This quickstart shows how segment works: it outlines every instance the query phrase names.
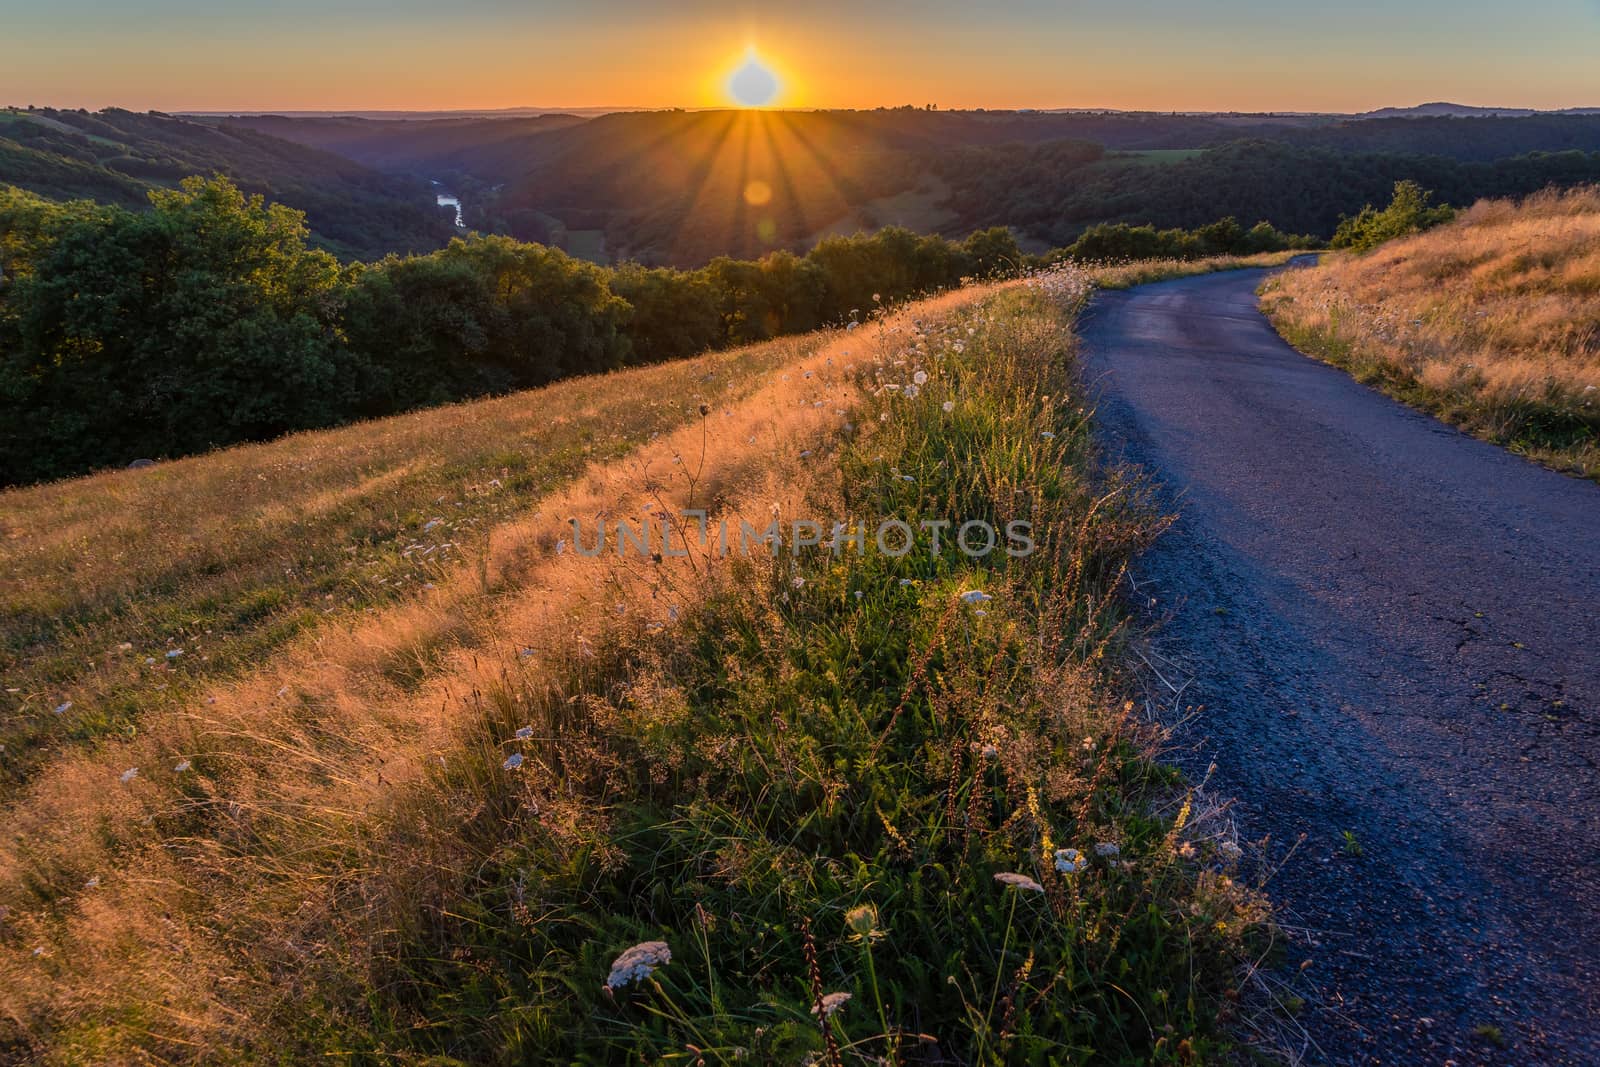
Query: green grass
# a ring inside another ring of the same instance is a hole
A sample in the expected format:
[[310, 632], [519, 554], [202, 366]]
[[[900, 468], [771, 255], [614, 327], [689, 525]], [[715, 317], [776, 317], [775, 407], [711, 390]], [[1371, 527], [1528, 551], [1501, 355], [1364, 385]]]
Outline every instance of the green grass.
[[[917, 398], [882, 389], [859, 416], [860, 432], [835, 442], [836, 474], [808, 485], [804, 510], [863, 519], [1031, 521], [1038, 551], [973, 559], [923, 538], [903, 557], [810, 549], [800, 555], [737, 561], [703, 585], [681, 627], [616, 639], [546, 692], [514, 688], [483, 694], [478, 752], [437, 772], [433, 798], [475, 797], [460, 846], [477, 856], [445, 907], [429, 913], [354, 983], [366, 991], [360, 1011], [336, 985], [292, 1006], [308, 1054], [420, 1062], [754, 1062], [1185, 1063], [1223, 1053], [1218, 1018], [1254, 905], [1226, 876], [1194, 866], [1176, 774], [1154, 762], [1117, 690], [1113, 665], [1124, 625], [1114, 593], [1126, 560], [1146, 543], [1153, 523], [1135, 486], [1093, 484], [1088, 419], [1078, 402], [1070, 323], [1083, 293], [1019, 287], [927, 325], [924, 354], [867, 367], [865, 385], [905, 384], [915, 364], [932, 374]], [[611, 962], [631, 944], [662, 940], [673, 960], [641, 981], [603, 992]], [[1057, 849], [1078, 849], [1082, 870], [1058, 872]], [[822, 996], [851, 995], [837, 1015], [818, 1015]], [[996, 873], [1035, 879], [1040, 891], [1001, 885]], [[526, 756], [521, 771], [500, 769], [508, 750]]]

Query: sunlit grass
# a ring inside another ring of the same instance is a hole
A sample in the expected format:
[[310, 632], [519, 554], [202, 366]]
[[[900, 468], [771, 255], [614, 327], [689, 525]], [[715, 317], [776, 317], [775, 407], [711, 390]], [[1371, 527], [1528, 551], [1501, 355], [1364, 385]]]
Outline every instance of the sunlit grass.
[[418, 595], [445, 569], [482, 556], [489, 531], [592, 464], [617, 458], [649, 437], [696, 417], [700, 403], [727, 404], [748, 394], [772, 368], [803, 353], [814, 339], [778, 342], [679, 363], [578, 380], [502, 399], [452, 406], [135, 470], [0, 493], [0, 728], [0, 796], [47, 752], [64, 744], [136, 735], [140, 719], [153, 708], [180, 706], [208, 683], [253, 666], [317, 621]]
[[1263, 302], [1283, 336], [1306, 352], [1349, 369], [1356, 377], [1473, 432], [1559, 469], [1600, 478], [1600, 191], [1590, 189], [1536, 195], [1521, 203], [1485, 200], [1448, 225], [1382, 245], [1366, 255], [1329, 255], [1317, 269], [1281, 274], [1266, 290]]

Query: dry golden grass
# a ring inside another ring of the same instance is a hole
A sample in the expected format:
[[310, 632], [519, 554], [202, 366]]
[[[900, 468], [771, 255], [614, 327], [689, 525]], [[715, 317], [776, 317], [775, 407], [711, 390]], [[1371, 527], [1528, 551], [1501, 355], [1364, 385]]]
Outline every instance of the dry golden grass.
[[[705, 504], [752, 517], [792, 509], [808, 489], [808, 448], [820, 457], [858, 397], [850, 366], [870, 357], [897, 320], [874, 326], [512, 398], [190, 460], [153, 472], [110, 475], [9, 495], [12, 565], [31, 577], [6, 595], [20, 598], [66, 573], [75, 544], [97, 557], [72, 582], [71, 604], [161, 595], [164, 568], [139, 557], [142, 537], [196, 561], [227, 552], [228, 566], [249, 569], [251, 554], [281, 539], [288, 544], [260, 570], [268, 575], [297, 559], [295, 545], [316, 538], [339, 548], [355, 537], [335, 500], [434, 472], [420, 504], [413, 489], [399, 499], [423, 516], [442, 507], [429, 495], [497, 474], [487, 456], [556, 432], [565, 418], [604, 440], [634, 441], [653, 426], [681, 424], [621, 456], [602, 460], [531, 508], [482, 515], [470, 558], [431, 570], [433, 587], [337, 616], [279, 646], [254, 669], [145, 712], [132, 736], [58, 751], [17, 789], [6, 809], [0, 863], [0, 1048], [72, 1063], [138, 1056], [203, 1060], [257, 1038], [266, 1023], [292, 1012], [308, 981], [361, 983], [373, 951], [449, 900], [470, 864], [456, 835], [434, 825], [470, 823], [485, 793], [463, 780], [441, 790], [437, 776], [495, 761], [463, 759], [463, 747], [480, 742], [484, 720], [514, 699], [561, 713], [570, 685], [605, 659], [613, 631], [666, 626], [708, 580], [709, 559], [557, 558], [570, 516], [618, 518]], [[974, 289], [917, 304], [899, 316], [935, 316], [983, 296]], [[746, 385], [710, 394], [704, 378], [713, 369]], [[708, 415], [684, 418], [700, 393], [716, 401]], [[189, 557], [184, 522], [206, 531]], [[668, 413], [626, 414], [656, 402]], [[248, 518], [227, 506], [251, 498]]]
[[1163, 260], [1139, 260], [1121, 263], [1087, 264], [1086, 268], [1095, 286], [1104, 289], [1123, 289], [1152, 282], [1234, 269], [1279, 266], [1296, 256], [1306, 254], [1302, 251], [1284, 251], [1242, 256], [1221, 256], [1190, 260], [1169, 259]]
[[447, 567], [481, 558], [487, 531], [586, 469], [697, 417], [700, 403], [722, 409], [748, 395], [774, 369], [822, 342], [816, 334], [665, 365], [578, 379], [545, 389], [313, 433], [159, 465], [0, 493], [0, 677], [0, 797], [26, 775], [45, 750], [132, 733], [151, 708], [180, 706], [209, 681], [249, 669], [304, 629], [322, 620], [416, 596]]
[[1285, 337], [1306, 351], [1349, 368], [1360, 377], [1469, 430], [1559, 468], [1600, 478], [1600, 188], [1538, 194], [1521, 202], [1482, 201], [1446, 226], [1382, 245], [1368, 254], [1327, 256], [1317, 268], [1280, 274], [1264, 292], [1264, 305]]

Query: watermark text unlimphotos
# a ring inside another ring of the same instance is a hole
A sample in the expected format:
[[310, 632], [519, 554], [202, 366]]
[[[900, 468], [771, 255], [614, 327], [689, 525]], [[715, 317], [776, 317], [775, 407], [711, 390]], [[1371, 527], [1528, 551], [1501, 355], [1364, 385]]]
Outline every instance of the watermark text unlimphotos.
[[[1031, 522], [1011, 519], [1000, 528], [985, 520], [923, 519], [914, 523], [892, 517], [879, 521], [823, 521], [811, 519], [772, 520], [762, 527], [741, 518], [712, 520], [704, 509], [684, 509], [673, 522], [665, 512], [633, 521], [596, 519], [592, 524], [573, 517], [570, 549], [580, 556], [593, 559], [609, 553], [621, 556], [632, 554], [654, 558], [684, 558], [695, 552], [720, 556], [795, 553], [818, 547], [841, 557], [850, 551], [863, 556], [872, 551], [898, 559], [922, 545], [937, 556], [951, 550], [972, 558], [981, 558], [1000, 550], [1013, 557], [1029, 556], [1035, 549]], [[556, 548], [561, 552], [568, 550], [569, 542], [563, 538]]]

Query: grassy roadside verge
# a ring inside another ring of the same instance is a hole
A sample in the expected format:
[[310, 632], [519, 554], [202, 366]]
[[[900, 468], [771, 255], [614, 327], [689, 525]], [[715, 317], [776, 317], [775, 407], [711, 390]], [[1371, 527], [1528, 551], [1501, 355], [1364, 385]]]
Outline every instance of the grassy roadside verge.
[[1281, 266], [1295, 257], [1310, 254], [1304, 249], [1242, 256], [1221, 256], [1190, 260], [1141, 260], [1124, 263], [1084, 265], [1097, 288], [1119, 290], [1153, 282], [1230, 270]]
[[491, 531], [594, 464], [617, 459], [653, 436], [697, 418], [700, 403], [721, 408], [744, 397], [776, 367], [821, 342], [815, 334], [659, 366], [581, 379], [496, 400], [455, 405], [160, 465], [0, 493], [0, 796], [17, 787], [45, 757], [65, 746], [134, 736], [145, 716], [191, 702], [204, 689], [248, 670], [321, 621], [376, 609], [421, 592], [449, 568], [481, 559]]
[[1582, 189], [1537, 195], [1521, 202], [1483, 201], [1440, 228], [1388, 242], [1367, 253], [1330, 255], [1317, 268], [1278, 275], [1262, 289], [1262, 307], [1281, 336], [1303, 353], [1343, 369], [1357, 379], [1461, 429], [1555, 469], [1600, 480], [1600, 317], [1594, 295], [1600, 290], [1600, 192]]
[[305, 1031], [307, 1044], [338, 1056], [442, 1062], [906, 1062], [1191, 1062], [1220, 1048], [1216, 1021], [1257, 904], [1205, 859], [1175, 775], [1154, 762], [1145, 737], [1114, 689], [1113, 651], [1123, 630], [1114, 591], [1124, 563], [1154, 532], [1133, 486], [1091, 487], [1089, 425], [1078, 402], [1070, 328], [1087, 280], [1065, 274], [1008, 290], [878, 339], [854, 433], [816, 444], [822, 462], [791, 478], [772, 514], [868, 524], [890, 516], [919, 531], [924, 521], [1030, 522], [1036, 551], [973, 557], [919, 534], [904, 555], [821, 546], [771, 557], [699, 558], [672, 598], [686, 607], [677, 626], [609, 629], [577, 671], [548, 689], [508, 688], [485, 696], [475, 747], [418, 801], [432, 826], [450, 825], [439, 798], [466, 792], [481, 812], [458, 836], [452, 902], [373, 959], [368, 1010], [349, 1018], [347, 997], [333, 997]]

